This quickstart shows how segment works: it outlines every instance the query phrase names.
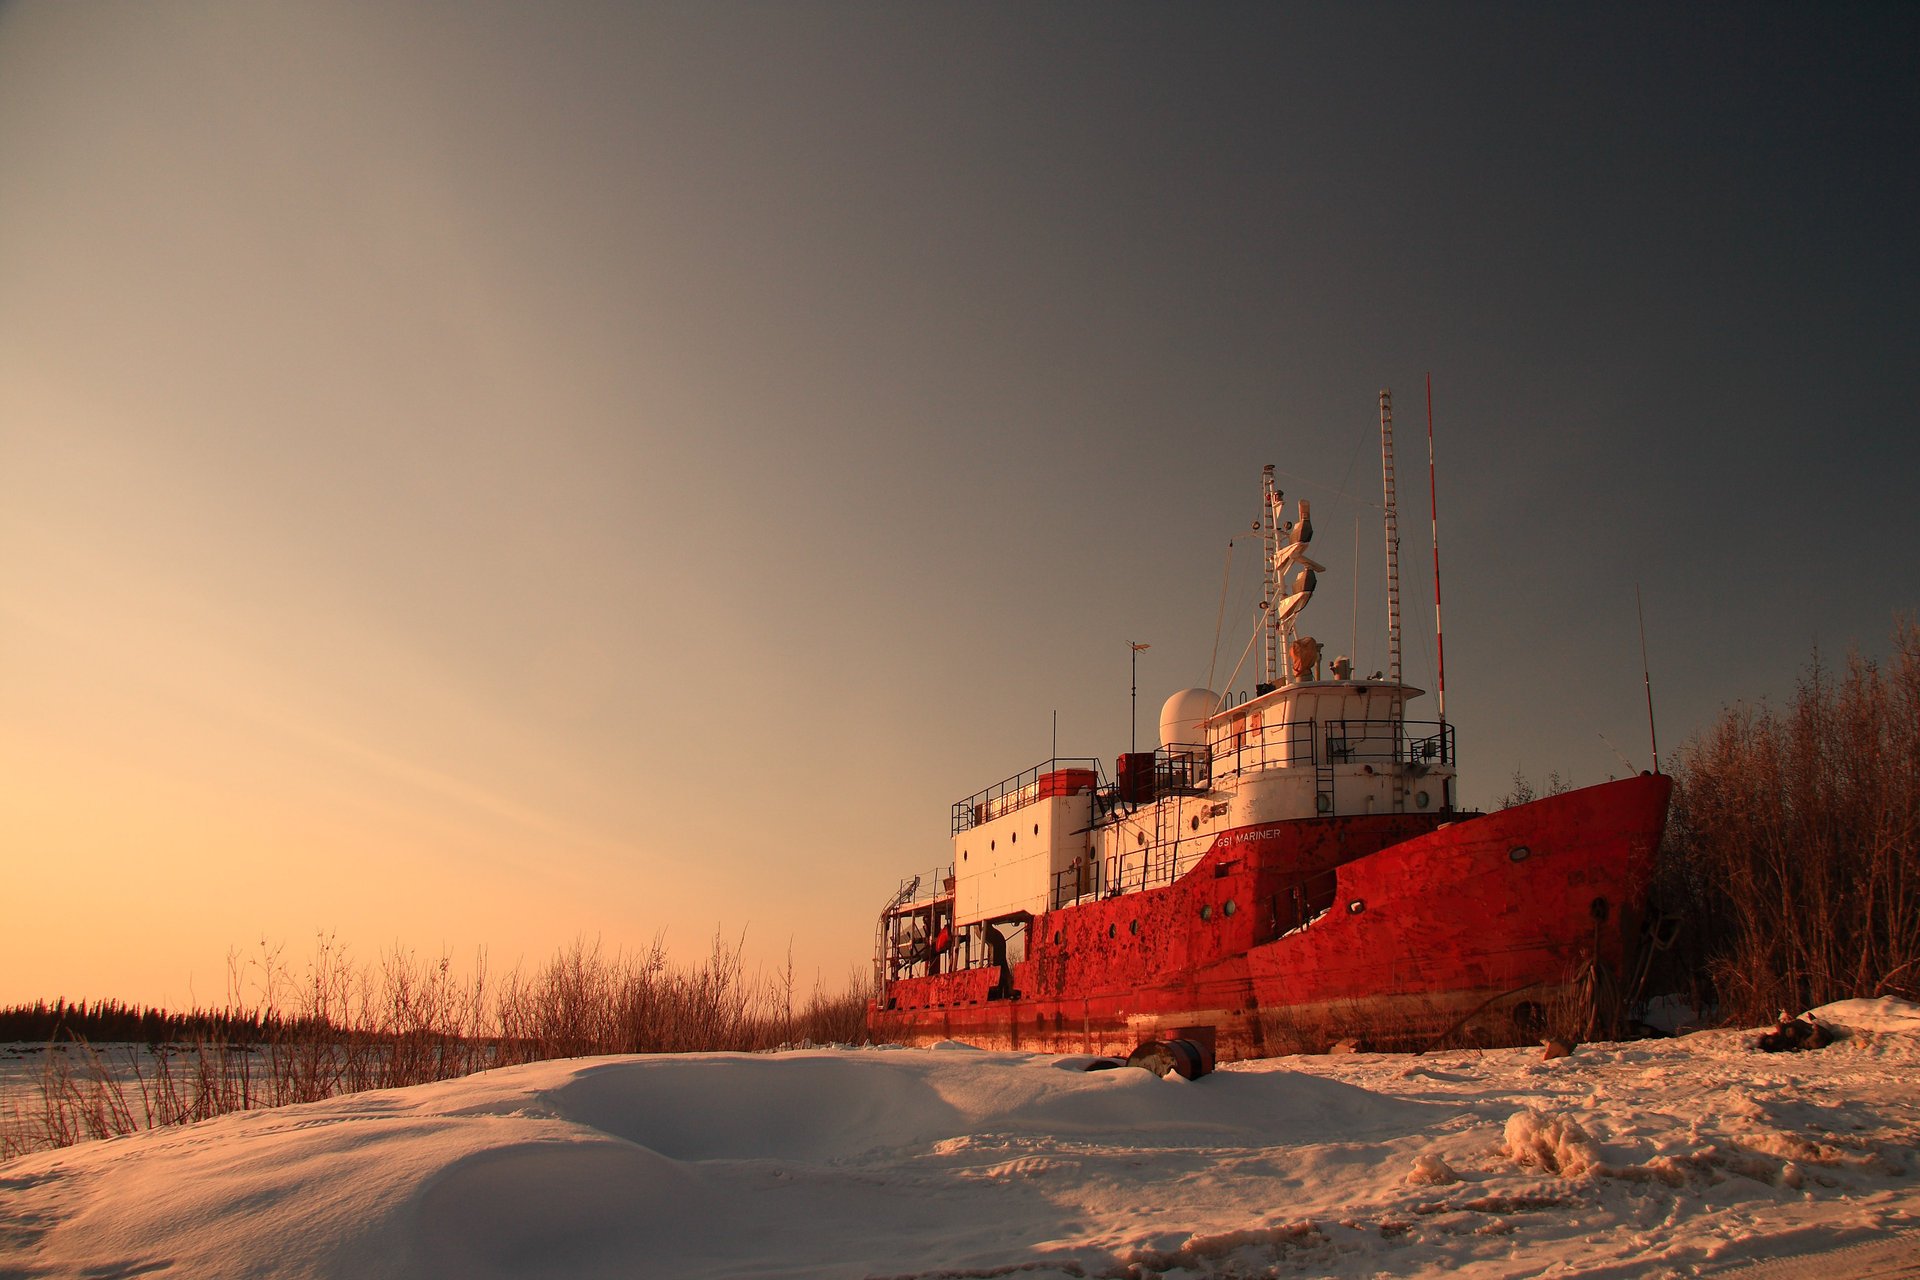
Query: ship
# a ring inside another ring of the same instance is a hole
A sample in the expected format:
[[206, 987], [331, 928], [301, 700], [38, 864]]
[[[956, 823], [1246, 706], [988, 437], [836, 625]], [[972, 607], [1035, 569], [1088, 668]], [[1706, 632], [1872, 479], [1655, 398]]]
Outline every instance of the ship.
[[933, 872], [904, 879], [878, 915], [869, 1033], [878, 1041], [1071, 1054], [1126, 1055], [1149, 1045], [1185, 1044], [1217, 1061], [1344, 1049], [1401, 1050], [1536, 1043], [1546, 1035], [1587, 1038], [1619, 1033], [1658, 939], [1647, 906], [1672, 780], [1652, 771], [1480, 813], [1456, 806], [1456, 735], [1440, 701], [1436, 720], [1409, 719], [1408, 706], [1425, 693], [1401, 680], [1391, 394], [1380, 393], [1387, 560], [1389, 664], [1360, 679], [1346, 657], [1321, 667], [1322, 646], [1299, 630], [1323, 567], [1312, 559], [1310, 502], [1288, 506], [1270, 465], [1262, 473], [1259, 511], [1264, 587], [1256, 633], [1264, 675], [1244, 696], [1187, 688], [1165, 699], [1156, 749], [1102, 758], [1048, 758], [953, 803], [950, 859]]

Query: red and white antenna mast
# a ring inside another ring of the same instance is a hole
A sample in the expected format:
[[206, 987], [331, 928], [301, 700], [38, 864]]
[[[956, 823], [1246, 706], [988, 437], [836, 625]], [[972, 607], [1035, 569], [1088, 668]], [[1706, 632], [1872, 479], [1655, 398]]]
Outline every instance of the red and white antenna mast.
[[1429, 478], [1434, 570], [1438, 719], [1445, 725], [1444, 646], [1442, 636], [1440, 570], [1440, 557], [1437, 530], [1437, 494], [1434, 457], [1431, 376], [1429, 372], [1426, 379], [1427, 405], [1427, 437], [1429, 448]]
[[1401, 627], [1400, 623], [1397, 513], [1390, 389], [1383, 388], [1379, 395], [1381, 434], [1388, 617], [1388, 639], [1389, 655], [1387, 677], [1393, 686], [1401, 684]]

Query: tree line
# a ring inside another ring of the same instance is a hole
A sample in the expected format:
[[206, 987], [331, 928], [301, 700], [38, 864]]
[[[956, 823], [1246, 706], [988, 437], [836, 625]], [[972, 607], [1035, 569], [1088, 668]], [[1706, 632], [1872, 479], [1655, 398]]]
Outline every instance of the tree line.
[[258, 1043], [285, 1030], [283, 1019], [256, 1011], [210, 1010], [196, 1009], [181, 1013], [111, 1000], [70, 1002], [60, 999], [0, 1008], [0, 1042], [47, 1043], [72, 1040], [159, 1045], [215, 1039], [240, 1044]]

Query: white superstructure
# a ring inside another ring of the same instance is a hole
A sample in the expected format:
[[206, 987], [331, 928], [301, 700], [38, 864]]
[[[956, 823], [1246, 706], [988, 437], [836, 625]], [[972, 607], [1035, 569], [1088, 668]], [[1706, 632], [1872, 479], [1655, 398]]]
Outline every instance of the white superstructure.
[[1324, 569], [1306, 555], [1313, 531], [1305, 501], [1290, 520], [1270, 466], [1263, 473], [1261, 526], [1266, 542], [1266, 588], [1261, 617], [1267, 668], [1257, 694], [1236, 704], [1208, 689], [1186, 689], [1168, 698], [1161, 711], [1159, 750], [1122, 755], [1110, 780], [1094, 760], [1051, 760], [954, 805], [951, 938], [962, 946], [983, 938], [980, 926], [997, 923], [1004, 938], [1013, 938], [1019, 923], [1072, 902], [1168, 884], [1190, 867], [1227, 831], [1279, 821], [1451, 809], [1454, 771], [1451, 735], [1445, 724], [1409, 724], [1405, 704], [1423, 692], [1390, 680], [1319, 679], [1320, 647], [1311, 637], [1296, 637], [1297, 620]]

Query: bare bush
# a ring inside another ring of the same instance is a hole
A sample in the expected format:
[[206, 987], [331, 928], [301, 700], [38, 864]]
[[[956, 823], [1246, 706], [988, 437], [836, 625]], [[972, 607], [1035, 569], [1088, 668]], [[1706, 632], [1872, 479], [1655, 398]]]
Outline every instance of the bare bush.
[[845, 991], [829, 992], [817, 984], [802, 1009], [786, 1019], [786, 1033], [782, 1044], [801, 1044], [832, 1045], [861, 1043], [867, 1039], [867, 1012], [874, 995], [871, 968], [856, 967], [850, 970]]
[[1550, 770], [1544, 783], [1538, 788], [1523, 770], [1516, 767], [1511, 776], [1509, 791], [1496, 801], [1495, 807], [1502, 810], [1529, 803], [1535, 800], [1562, 794], [1573, 789], [1571, 781], [1562, 777], [1558, 770]]
[[126, 1045], [96, 1050], [77, 1035], [49, 1047], [36, 1097], [0, 1124], [0, 1158], [255, 1108], [317, 1100], [343, 1093], [432, 1082], [513, 1063], [602, 1054], [764, 1050], [799, 1043], [827, 1044], [863, 1041], [871, 981], [857, 970], [843, 994], [816, 988], [803, 1007], [795, 1009], [792, 960], [775, 976], [747, 972], [740, 945], [717, 933], [705, 957], [687, 966], [671, 962], [663, 935], [640, 953], [606, 952], [598, 940], [580, 939], [525, 976], [517, 969], [491, 986], [483, 953], [464, 971], [445, 954], [428, 961], [396, 947], [369, 965], [356, 963], [333, 937], [321, 936], [306, 970], [296, 973], [279, 948], [262, 944], [258, 956], [230, 959], [229, 1004], [216, 1026], [254, 1028], [258, 1037], [244, 1040], [206, 1033], [182, 1045]]
[[1658, 883], [1663, 904], [1686, 924], [1680, 959], [1690, 963], [1726, 1016], [1745, 1022], [1769, 1021], [1780, 1009], [1799, 1010], [1843, 998], [1900, 990], [1920, 968], [1920, 629], [1905, 618], [1895, 624], [1891, 656], [1883, 666], [1854, 653], [1838, 674], [1814, 658], [1787, 708], [1737, 706], [1681, 749], [1675, 797]]

